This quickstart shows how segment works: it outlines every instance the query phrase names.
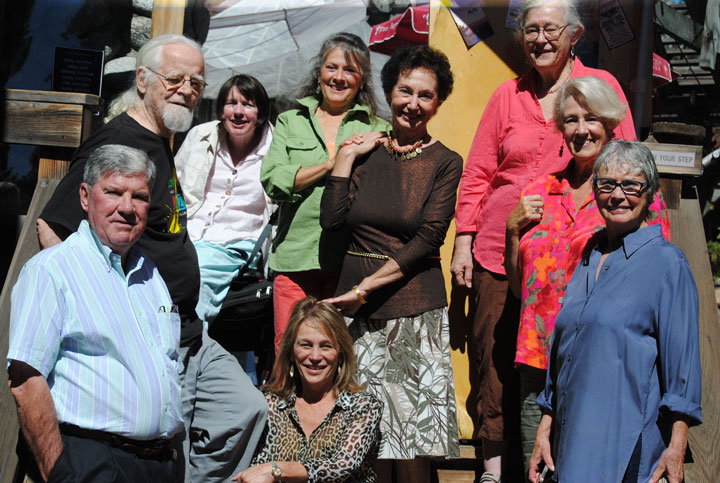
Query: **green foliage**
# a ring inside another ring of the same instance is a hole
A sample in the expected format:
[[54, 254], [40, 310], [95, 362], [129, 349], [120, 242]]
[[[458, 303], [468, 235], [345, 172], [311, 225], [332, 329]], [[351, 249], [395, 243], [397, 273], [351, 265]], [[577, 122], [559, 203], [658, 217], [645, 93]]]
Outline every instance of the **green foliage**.
[[715, 240], [711, 240], [707, 242], [707, 247], [711, 265], [711, 269], [714, 279], [720, 278], [720, 235], [718, 235]]

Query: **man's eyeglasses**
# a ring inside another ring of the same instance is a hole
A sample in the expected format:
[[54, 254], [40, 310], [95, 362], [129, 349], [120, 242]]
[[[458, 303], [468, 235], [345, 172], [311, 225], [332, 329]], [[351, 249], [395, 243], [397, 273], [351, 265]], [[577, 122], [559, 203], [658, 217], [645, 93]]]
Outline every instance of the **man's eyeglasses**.
[[169, 89], [178, 89], [187, 81], [189, 82], [193, 93], [200, 94], [208, 84], [202, 78], [191, 77], [179, 74], [167, 76], [154, 71], [154, 70], [145, 67], [146, 69], [162, 78], [166, 83], [166, 87]]
[[639, 196], [649, 183], [645, 182], [641, 182], [633, 180], [624, 180], [620, 182], [610, 178], [601, 178], [595, 177], [593, 182], [595, 190], [602, 193], [611, 193], [619, 186], [623, 193], [630, 196]]
[[568, 25], [558, 26], [550, 24], [544, 27], [534, 26], [523, 27], [524, 38], [529, 41], [536, 41], [541, 31], [544, 35], [545, 39], [549, 41], [555, 41], [560, 37], [563, 31]]

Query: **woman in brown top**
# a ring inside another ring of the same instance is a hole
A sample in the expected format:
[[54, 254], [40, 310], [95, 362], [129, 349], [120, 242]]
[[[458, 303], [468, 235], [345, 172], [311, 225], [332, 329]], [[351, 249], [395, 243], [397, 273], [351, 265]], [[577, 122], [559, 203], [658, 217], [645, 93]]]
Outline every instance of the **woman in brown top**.
[[[345, 256], [336, 297], [328, 300], [347, 314], [359, 364], [359, 379], [385, 403], [381, 430], [383, 434], [379, 458], [398, 460], [395, 473], [400, 481], [423, 481], [429, 478], [428, 460], [412, 460], [420, 456], [459, 456], [459, 450], [444, 282], [439, 257], [439, 250], [454, 212], [456, 192], [462, 169], [462, 158], [428, 134], [426, 125], [452, 90], [453, 79], [447, 57], [426, 45], [398, 50], [382, 69], [382, 84], [392, 112], [392, 132], [357, 135], [337, 153], [335, 167], [327, 182], [321, 205], [321, 225], [328, 230], [347, 229], [351, 235], [350, 247]], [[380, 463], [379, 476], [391, 474], [386, 463]]]

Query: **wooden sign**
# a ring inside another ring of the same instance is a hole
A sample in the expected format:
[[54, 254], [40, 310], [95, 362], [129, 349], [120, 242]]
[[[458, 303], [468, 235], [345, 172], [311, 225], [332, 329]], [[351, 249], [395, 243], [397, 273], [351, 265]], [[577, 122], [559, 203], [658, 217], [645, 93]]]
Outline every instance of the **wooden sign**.
[[702, 146], [673, 144], [644, 142], [643, 144], [649, 148], [654, 156], [657, 167], [660, 174], [672, 174], [700, 176], [702, 173]]

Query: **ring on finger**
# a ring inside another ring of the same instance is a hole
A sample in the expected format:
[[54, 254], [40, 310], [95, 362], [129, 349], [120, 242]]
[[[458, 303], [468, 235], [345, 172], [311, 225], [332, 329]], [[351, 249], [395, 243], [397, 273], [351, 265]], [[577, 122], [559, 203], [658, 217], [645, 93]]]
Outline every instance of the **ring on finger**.
[[535, 213], [540, 213], [541, 209], [540, 207], [535, 207]]

